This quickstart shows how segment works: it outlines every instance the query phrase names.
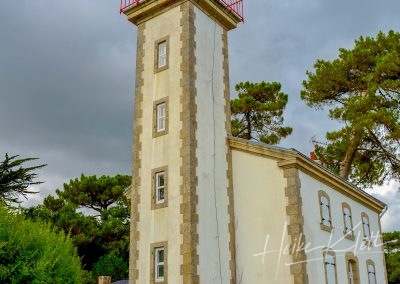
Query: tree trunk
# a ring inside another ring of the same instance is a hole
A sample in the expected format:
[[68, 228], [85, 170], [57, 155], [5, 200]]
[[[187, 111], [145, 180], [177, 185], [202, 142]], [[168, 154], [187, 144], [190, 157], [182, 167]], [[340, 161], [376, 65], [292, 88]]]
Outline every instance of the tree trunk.
[[347, 150], [344, 158], [340, 164], [340, 176], [344, 179], [349, 180], [348, 179], [350, 172], [352, 163], [356, 153], [362, 137], [362, 132], [356, 132], [354, 136], [350, 141], [349, 146]]
[[247, 125], [246, 124], [247, 132], [247, 140], [251, 140], [252, 136], [251, 135], [251, 120], [250, 113], [249, 111], [245, 114]]

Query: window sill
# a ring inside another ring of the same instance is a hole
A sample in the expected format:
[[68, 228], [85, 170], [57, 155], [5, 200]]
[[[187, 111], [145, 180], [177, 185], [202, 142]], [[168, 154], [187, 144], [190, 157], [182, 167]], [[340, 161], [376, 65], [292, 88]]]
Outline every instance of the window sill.
[[326, 231], [330, 233], [332, 232], [333, 228], [332, 226], [328, 226], [321, 223], [320, 222], [320, 226], [321, 230]]

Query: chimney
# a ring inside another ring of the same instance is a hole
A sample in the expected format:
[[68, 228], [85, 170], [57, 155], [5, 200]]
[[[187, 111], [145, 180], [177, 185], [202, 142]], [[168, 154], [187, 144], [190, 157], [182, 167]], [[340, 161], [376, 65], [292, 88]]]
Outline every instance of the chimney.
[[310, 159], [315, 162], [321, 165], [322, 165], [322, 163], [317, 157], [315, 153], [316, 152], [310, 152]]
[[318, 160], [317, 159], [317, 157], [315, 153], [316, 152], [310, 152], [310, 159], [314, 161]]

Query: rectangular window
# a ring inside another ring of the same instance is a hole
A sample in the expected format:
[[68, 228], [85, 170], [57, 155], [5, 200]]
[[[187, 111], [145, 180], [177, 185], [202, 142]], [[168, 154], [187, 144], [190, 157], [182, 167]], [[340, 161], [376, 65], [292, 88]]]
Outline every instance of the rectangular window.
[[348, 279], [350, 284], [354, 284], [354, 280], [353, 265], [351, 261], [348, 261]]
[[343, 202], [342, 204], [343, 218], [344, 224], [344, 228], [343, 233], [347, 239], [353, 240], [355, 239], [354, 236], [352, 220], [352, 215], [350, 206], [347, 203]]
[[350, 233], [352, 230], [351, 214], [349, 209], [348, 208], [344, 208], [344, 211], [343, 215], [344, 213], [345, 225], [345, 233]]
[[151, 279], [150, 283], [157, 283], [168, 284], [168, 242], [158, 242], [158, 243], [154, 243], [150, 245], [151, 253]]
[[152, 176], [151, 174], [152, 179], [151, 184], [152, 187], [151, 192], [152, 202], [151, 206], [152, 210], [161, 208], [169, 206], [168, 205], [168, 166], [163, 166], [165, 167], [160, 167], [152, 170]]
[[166, 106], [165, 102], [157, 105], [157, 132], [160, 132], [165, 130], [166, 111]]
[[327, 251], [326, 253], [325, 251], [324, 262], [325, 274], [326, 280], [326, 284], [337, 284], [336, 273], [336, 269], [335, 256], [333, 252], [331, 251]]
[[154, 48], [154, 72], [156, 73], [160, 72], [169, 68], [169, 36], [167, 36], [155, 41]]
[[167, 63], [167, 45], [166, 41], [164, 41], [159, 43], [158, 44], [158, 66], [156, 67], [160, 68], [165, 67]]
[[321, 199], [320, 203], [322, 212], [322, 219], [321, 221], [323, 225], [330, 226], [331, 223], [330, 216], [329, 206], [330, 207], [328, 200], [325, 196], [322, 196]]
[[332, 228], [332, 224], [330, 206], [330, 199], [326, 192], [325, 193], [322, 189], [318, 192], [318, 196], [320, 211], [321, 220], [320, 225], [321, 229], [326, 231], [331, 232]]
[[164, 281], [165, 269], [164, 262], [165, 252], [163, 247], [159, 247], [161, 248], [155, 248], [155, 254], [154, 252], [155, 261], [154, 259], [155, 267], [155, 282], [162, 282]]
[[368, 280], [369, 281], [368, 284], [376, 284], [376, 275], [374, 262], [371, 260], [367, 260], [367, 264]]
[[158, 100], [153, 103], [153, 138], [164, 135], [168, 133], [168, 97]]
[[156, 204], [159, 204], [164, 203], [165, 199], [165, 173], [163, 172], [157, 172], [155, 176], [155, 181], [156, 199]]
[[361, 215], [362, 220], [363, 230], [364, 238], [366, 239], [370, 239], [370, 227], [369, 218], [367, 214], [363, 212]]

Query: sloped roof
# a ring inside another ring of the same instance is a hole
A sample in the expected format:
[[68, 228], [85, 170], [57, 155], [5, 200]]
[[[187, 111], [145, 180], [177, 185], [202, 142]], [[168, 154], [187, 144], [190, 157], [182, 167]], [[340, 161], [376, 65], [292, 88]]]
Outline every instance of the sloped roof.
[[230, 147], [233, 149], [246, 152], [252, 154], [264, 156], [277, 161], [278, 166], [282, 168], [289, 167], [294, 167], [299, 169], [316, 179], [336, 190], [359, 202], [378, 213], [382, 212], [387, 208], [386, 204], [332, 172], [327, 168], [311, 159], [297, 150], [292, 148], [286, 148], [264, 144], [259, 142], [251, 141], [231, 136], [228, 139]]

